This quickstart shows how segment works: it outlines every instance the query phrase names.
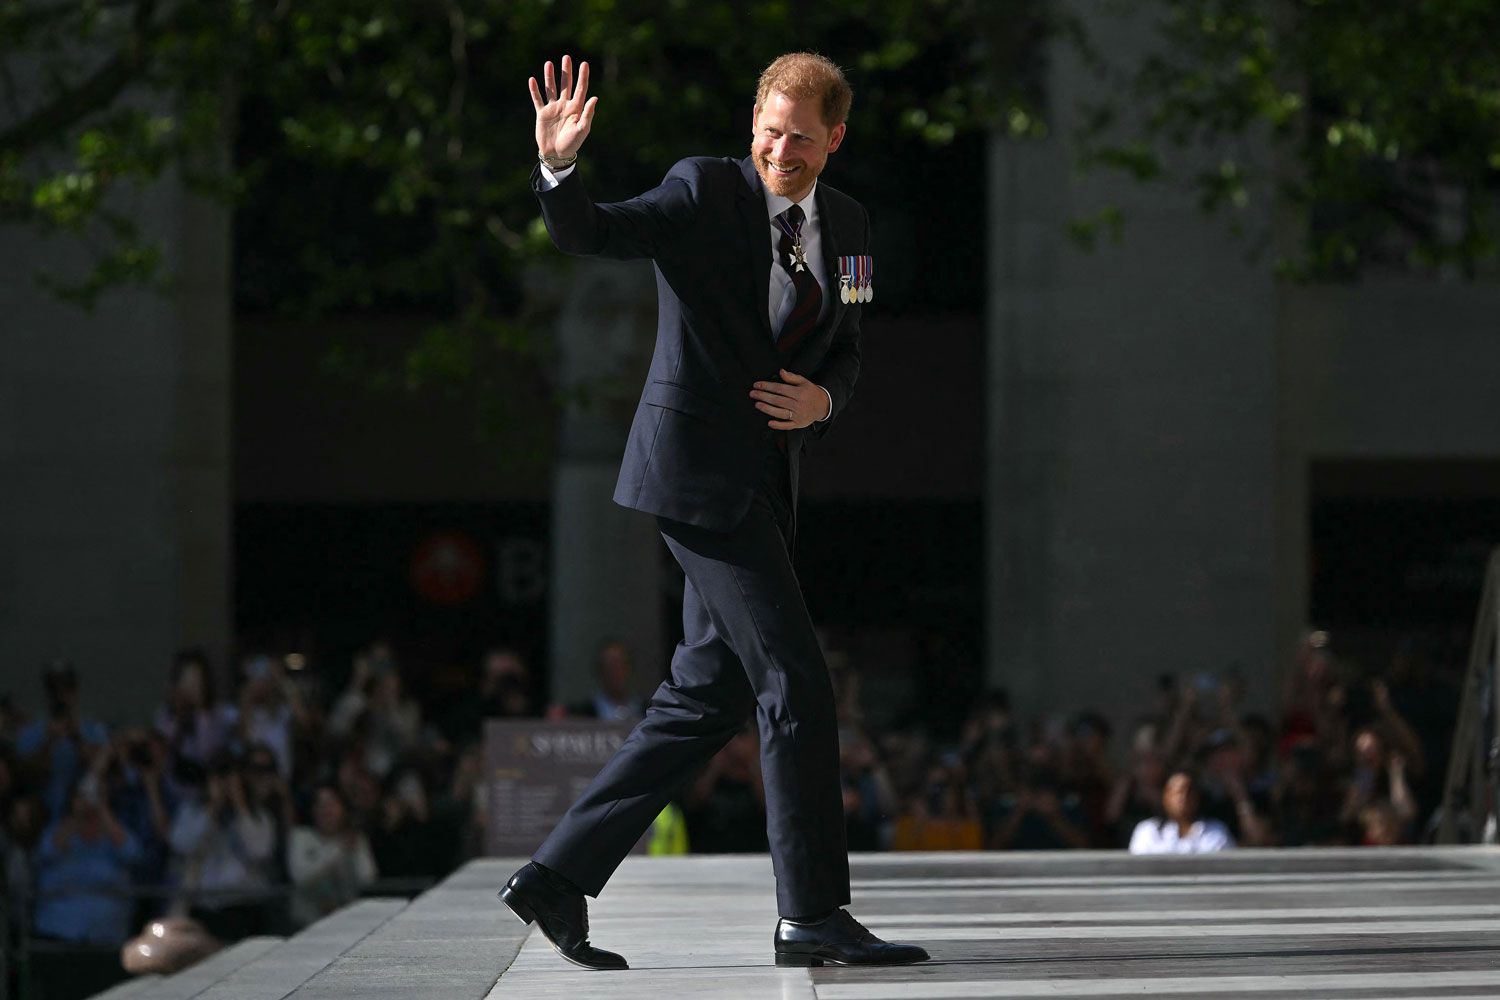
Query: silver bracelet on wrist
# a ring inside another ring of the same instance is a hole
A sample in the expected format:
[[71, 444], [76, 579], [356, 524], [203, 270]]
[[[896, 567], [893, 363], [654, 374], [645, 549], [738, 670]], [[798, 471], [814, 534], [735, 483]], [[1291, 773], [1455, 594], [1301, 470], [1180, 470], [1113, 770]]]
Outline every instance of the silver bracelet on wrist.
[[570, 157], [565, 157], [550, 156], [539, 151], [538, 156], [539, 161], [546, 166], [549, 170], [558, 171], [573, 166], [576, 162], [578, 157], [576, 153]]

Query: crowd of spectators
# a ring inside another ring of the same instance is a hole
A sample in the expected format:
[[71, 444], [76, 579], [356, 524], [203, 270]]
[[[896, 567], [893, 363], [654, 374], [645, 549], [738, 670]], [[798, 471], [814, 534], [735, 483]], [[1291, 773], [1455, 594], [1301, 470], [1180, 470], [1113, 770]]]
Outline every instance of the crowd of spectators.
[[[599, 651], [597, 693], [579, 704], [545, 706], [522, 656], [500, 647], [484, 655], [470, 692], [426, 706], [409, 694], [391, 645], [377, 641], [356, 655], [346, 678], [333, 685], [297, 656], [246, 655], [234, 666], [232, 697], [218, 697], [214, 665], [202, 651], [183, 650], [169, 671], [160, 704], [145, 726], [111, 729], [80, 712], [81, 674], [67, 663], [50, 664], [43, 674], [47, 705], [30, 717], [10, 705], [0, 719], [0, 848], [8, 921], [37, 940], [117, 946], [151, 917], [187, 914], [221, 940], [295, 930], [379, 885], [416, 890], [481, 851], [484, 816], [480, 739], [485, 719], [589, 717], [629, 722], [646, 708], [634, 691], [629, 649], [610, 642]], [[1336, 658], [1313, 635], [1300, 650], [1275, 712], [1251, 710], [1236, 676], [1161, 677], [1151, 703], [1119, 738], [1105, 713], [1084, 710], [1068, 718], [1018, 719], [1002, 691], [980, 698], [951, 740], [939, 740], [921, 725], [868, 726], [854, 672], [838, 670], [845, 809], [850, 850], [1127, 848], [1138, 853], [1222, 850], [1236, 846], [1389, 845], [1429, 840], [1456, 702], [1455, 689], [1410, 649], [1398, 652], [1379, 676], [1367, 676]], [[676, 803], [690, 851], [765, 851], [764, 793], [753, 719], [681, 792]]]
[[[440, 877], [474, 851], [475, 728], [455, 716], [452, 734], [433, 722], [403, 689], [401, 673], [387, 643], [375, 643], [356, 657], [346, 685], [330, 697], [297, 657], [247, 656], [237, 665], [233, 698], [217, 698], [213, 665], [202, 651], [184, 650], [172, 664], [160, 704], [145, 725], [111, 729], [80, 711], [83, 677], [69, 662], [50, 663], [42, 676], [47, 705], [32, 717], [11, 706], [0, 724], [0, 840], [8, 923], [34, 941], [118, 946], [148, 920], [166, 914], [188, 915], [221, 941], [295, 930], [351, 901], [379, 881], [389, 890], [416, 889]], [[472, 702], [482, 712], [530, 714], [529, 706], [492, 704]]]
[[[1136, 853], [1189, 853], [1245, 846], [1379, 846], [1430, 842], [1434, 837], [1458, 696], [1457, 677], [1422, 657], [1413, 644], [1402, 645], [1377, 674], [1331, 654], [1324, 633], [1310, 632], [1295, 656], [1280, 705], [1271, 712], [1247, 706], [1242, 679], [1235, 674], [1159, 678], [1152, 704], [1131, 720], [1122, 741], [1103, 712], [1083, 710], [1069, 717], [1017, 720], [1003, 691], [979, 699], [953, 741], [938, 742], [922, 726], [875, 729], [864, 724], [854, 676], [840, 684], [841, 754], [850, 850], [1056, 850], [1072, 848], [1124, 848]], [[684, 797], [690, 842], [695, 850], [765, 850], [754, 806], [763, 801], [752, 728], [744, 741], [731, 742]]]

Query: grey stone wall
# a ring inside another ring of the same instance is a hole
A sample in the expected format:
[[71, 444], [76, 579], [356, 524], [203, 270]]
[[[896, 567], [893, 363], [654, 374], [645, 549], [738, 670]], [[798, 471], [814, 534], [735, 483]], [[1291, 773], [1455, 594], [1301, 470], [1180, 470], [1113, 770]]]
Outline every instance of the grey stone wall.
[[[1079, 174], [1069, 137], [1079, 99], [1096, 92], [1097, 82], [1060, 49], [1047, 78], [1053, 137], [1033, 144], [994, 138], [990, 147], [986, 490], [988, 575], [987, 674], [993, 684], [1008, 686], [1024, 714], [1097, 707], [1122, 719], [1147, 705], [1156, 674], [1218, 672], [1234, 661], [1243, 665], [1251, 708], [1274, 709], [1297, 634], [1308, 624], [1310, 467], [1316, 461], [1460, 459], [1476, 470], [1500, 464], [1500, 324], [1500, 287], [1386, 272], [1340, 286], [1294, 286], [1272, 280], [1270, 259], [1251, 263], [1221, 221], [1201, 215], [1186, 192], [1100, 172]], [[1107, 15], [1102, 7], [1084, 7], [1095, 39], [1126, 65], [1151, 43], [1141, 21]], [[1065, 236], [1065, 222], [1111, 203], [1127, 217], [1124, 239], [1085, 253]], [[1249, 224], [1286, 241], [1290, 220], [1273, 216], [1261, 191]], [[1251, 142], [1235, 153], [1269, 159], [1270, 144]], [[1382, 494], [1401, 495], [1402, 484], [1381, 484]]]
[[229, 642], [229, 369], [228, 224], [223, 210], [188, 197], [173, 183], [162, 183], [142, 198], [143, 218], [164, 244], [179, 285], [173, 293], [120, 292], [107, 295], [90, 315], [39, 290], [32, 276], [40, 266], [74, 274], [87, 263], [77, 245], [64, 240], [40, 241], [26, 231], [0, 230], [0, 518], [0, 687], [34, 709], [41, 706], [38, 667], [45, 658], [68, 657], [81, 668], [85, 711], [109, 720], [138, 721], [163, 694], [170, 656], [180, 644], [203, 644], [222, 656]]
[[[1481, 470], [1500, 468], [1500, 288], [1493, 283], [1463, 284], [1425, 280], [1411, 276], [1378, 276], [1352, 286], [1288, 288], [1281, 293], [1277, 330], [1278, 383], [1276, 648], [1289, 650], [1306, 618], [1309, 600], [1308, 527], [1311, 464], [1321, 459], [1458, 460], [1465, 464], [1459, 480], [1442, 484], [1386, 481], [1377, 486], [1385, 494], [1421, 496], [1440, 488], [1456, 495], [1493, 495], [1492, 477]], [[1490, 541], [1500, 545], [1500, 524], [1496, 524]]]
[[596, 688], [595, 659], [600, 644], [609, 638], [623, 641], [632, 652], [636, 691], [644, 696], [653, 691], [666, 672], [671, 653], [661, 633], [665, 550], [653, 517], [615, 505], [612, 498], [629, 425], [654, 343], [656, 311], [652, 272], [648, 264], [581, 260], [569, 262], [556, 326], [558, 383], [569, 391], [582, 388], [586, 396], [570, 403], [564, 410], [553, 484], [550, 701], [566, 704], [587, 699]]
[[[990, 268], [986, 504], [989, 565], [987, 675], [994, 684], [1008, 687], [1023, 713], [1094, 707], [1118, 715], [1149, 704], [1152, 680], [1160, 673], [1218, 672], [1239, 662], [1257, 702], [1271, 694], [1275, 435], [1275, 289], [1266, 269], [1249, 263], [1218, 221], [1201, 217], [1189, 196], [1163, 186], [1144, 187], [1103, 171], [1079, 175], [1070, 138], [1078, 103], [1098, 84], [1060, 51], [1047, 78], [1053, 137], [1021, 145], [996, 136], [990, 147]], [[1128, 218], [1122, 241], [1086, 251], [1067, 238], [1065, 222], [1113, 203]], [[1138, 25], [1093, 12], [1090, 23], [1123, 63], [1150, 43]]]

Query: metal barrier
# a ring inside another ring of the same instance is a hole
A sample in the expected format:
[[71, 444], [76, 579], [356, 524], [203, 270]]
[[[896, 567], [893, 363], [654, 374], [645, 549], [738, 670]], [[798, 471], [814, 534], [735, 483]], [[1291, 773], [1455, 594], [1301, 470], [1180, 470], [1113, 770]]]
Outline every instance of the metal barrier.
[[1455, 726], [1449, 768], [1444, 786], [1437, 840], [1443, 844], [1480, 841], [1500, 828], [1500, 661], [1500, 549], [1493, 549], [1487, 563], [1470, 649], [1461, 702]]

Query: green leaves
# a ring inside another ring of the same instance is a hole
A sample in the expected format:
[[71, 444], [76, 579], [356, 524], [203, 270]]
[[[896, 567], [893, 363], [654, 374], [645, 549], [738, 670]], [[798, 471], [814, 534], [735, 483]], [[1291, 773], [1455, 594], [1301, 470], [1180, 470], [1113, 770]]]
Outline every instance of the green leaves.
[[[780, 0], [673, 0], [668, 9], [638, 0], [583, 0], [571, 4], [452, 0], [432, 4], [371, 0], [355, 7], [337, 0], [274, 4], [251, 0], [81, 2], [15, 0], [0, 7], [0, 52], [43, 59], [54, 82], [26, 117], [31, 129], [0, 131], [0, 154], [13, 153], [0, 177], [0, 217], [77, 233], [115, 190], [149, 184], [171, 167], [188, 167], [198, 188], [236, 199], [250, 234], [236, 249], [252, 275], [275, 269], [281, 279], [254, 291], [256, 306], [298, 313], [392, 305], [384, 283], [393, 268], [429, 267], [429, 280], [403, 280], [400, 288], [444, 291], [408, 305], [461, 314], [475, 272], [512, 273], [529, 257], [524, 234], [535, 216], [527, 189], [531, 120], [524, 79], [564, 51], [592, 59], [602, 108], [584, 170], [609, 161], [606, 197], [655, 183], [667, 163], [685, 154], [744, 148], [755, 75], [771, 56], [813, 41], [856, 74], [855, 125], [860, 135], [887, 136], [897, 122], [904, 141], [941, 146], [1003, 114], [1016, 135], [1038, 134], [1041, 120], [1026, 72], [998, 71], [992, 58], [1037, 35], [1049, 5], [1033, 0], [997, 7], [974, 0], [870, 0], [797, 6]], [[256, 216], [299, 219], [356, 232], [361, 252], [289, 253], [280, 239], [260, 240]], [[80, 40], [119, 56], [120, 72], [108, 88], [88, 89], [90, 66]], [[232, 136], [236, 147], [227, 161], [221, 147]], [[390, 217], [414, 222], [390, 232]]]
[[162, 273], [162, 250], [155, 244], [123, 240], [96, 258], [90, 271], [81, 277], [69, 280], [50, 274], [41, 274], [38, 279], [41, 285], [59, 298], [89, 311], [94, 309], [103, 295], [119, 287], [128, 285], [154, 288], [161, 291], [170, 290], [171, 282]]
[[1107, 206], [1095, 212], [1075, 217], [1069, 220], [1067, 224], [1068, 235], [1077, 245], [1086, 250], [1094, 250], [1102, 237], [1113, 243], [1119, 243], [1123, 233], [1124, 217], [1122, 211], [1116, 206]]
[[100, 188], [94, 174], [85, 172], [70, 172], [50, 177], [36, 184], [31, 191], [32, 206], [43, 216], [59, 227], [76, 230], [90, 219], [100, 200]]
[[1225, 166], [1175, 177], [1203, 207], [1239, 227], [1253, 190], [1263, 183], [1304, 219], [1300, 248], [1277, 265], [1280, 273], [1321, 280], [1353, 278], [1370, 265], [1422, 271], [1448, 267], [1471, 277], [1495, 262], [1500, 167], [1500, 60], [1493, 59], [1493, 40], [1500, 36], [1500, 5], [1476, 0], [1435, 3], [1389, 3], [1384, 0], [1249, 4], [1234, 0], [1153, 0], [1161, 39], [1157, 54], [1125, 72], [1118, 103], [1144, 113], [1145, 127], [1132, 133], [1118, 128], [1111, 110], [1085, 121], [1085, 164], [1123, 170], [1138, 179], [1157, 179], [1149, 152], [1177, 147], [1214, 157], [1249, 140], [1275, 137], [1277, 154], [1257, 169], [1241, 156]]

